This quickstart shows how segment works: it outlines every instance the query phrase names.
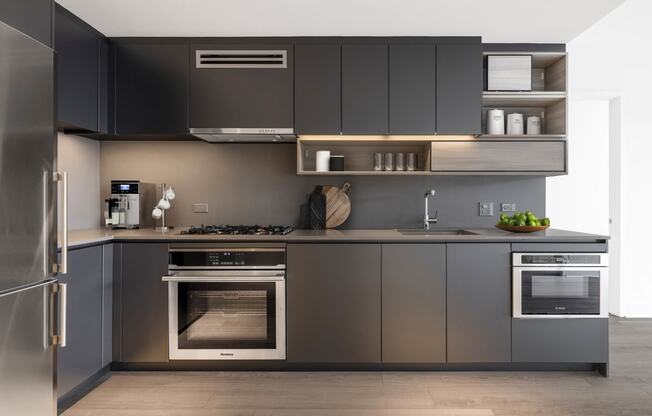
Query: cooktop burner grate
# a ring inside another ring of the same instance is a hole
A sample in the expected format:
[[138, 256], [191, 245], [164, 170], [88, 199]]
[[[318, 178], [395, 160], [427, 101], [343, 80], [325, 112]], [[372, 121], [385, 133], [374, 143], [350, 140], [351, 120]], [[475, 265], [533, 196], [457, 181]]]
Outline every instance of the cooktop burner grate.
[[181, 234], [194, 235], [287, 235], [295, 229], [290, 226], [282, 226], [270, 225], [266, 226], [252, 225], [212, 225], [206, 226], [202, 225], [198, 227], [191, 227], [186, 231], [182, 231]]

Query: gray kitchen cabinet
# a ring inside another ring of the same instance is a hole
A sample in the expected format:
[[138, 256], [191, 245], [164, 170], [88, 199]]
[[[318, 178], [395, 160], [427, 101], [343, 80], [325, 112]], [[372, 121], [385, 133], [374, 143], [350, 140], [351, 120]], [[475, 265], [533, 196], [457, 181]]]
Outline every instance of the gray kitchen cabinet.
[[296, 363], [380, 363], [381, 357], [381, 244], [287, 244], [287, 361]]
[[446, 361], [446, 244], [383, 244], [382, 249], [382, 363], [437, 363]]
[[294, 52], [295, 57], [294, 94], [294, 126], [296, 134], [339, 134], [341, 130], [341, 48], [339, 44], [307, 44], [305, 45], [295, 45]]
[[449, 44], [441, 43], [437, 45], [436, 95], [437, 133], [441, 135], [450, 134], [481, 135], [481, 115], [483, 80], [482, 57], [482, 46], [479, 42], [467, 44]]
[[512, 319], [512, 361], [517, 362], [535, 363], [542, 362], [565, 363], [571, 362], [586, 363], [608, 363], [608, 318], [581, 318], [579, 319]]
[[168, 263], [168, 244], [152, 243], [130, 243], [122, 244], [121, 301], [121, 330], [122, 334], [121, 357], [122, 361], [130, 363], [149, 362], [163, 362], [168, 361], [168, 296], [167, 285], [161, 278], [167, 273]]
[[472, 142], [466, 141], [437, 141], [431, 143], [431, 171], [440, 172], [538, 172], [563, 173], [566, 169], [566, 141], [494, 141], [488, 142], [476, 141]]
[[389, 129], [388, 120], [389, 85], [388, 64], [388, 44], [343, 44], [342, 52], [342, 134], [387, 134]]
[[102, 319], [103, 251], [102, 246], [91, 247], [73, 250], [69, 251], [69, 270], [66, 275], [62, 275], [59, 279], [61, 283], [67, 284], [67, 347], [58, 348], [57, 357], [57, 390], [59, 397], [64, 395], [91, 377], [103, 368], [102, 355]]
[[99, 63], [100, 45], [104, 37], [93, 28], [63, 7], [57, 4], [55, 8], [55, 49], [57, 53], [57, 106], [59, 127], [68, 130], [77, 130], [93, 132], [99, 131], [99, 116], [98, 112], [99, 88]]
[[408, 44], [390, 44], [389, 49], [389, 130], [390, 134], [434, 134], [436, 130], [435, 119], [436, 115], [435, 108], [435, 81], [436, 77], [435, 68], [435, 46], [431, 44], [412, 45]]
[[511, 287], [510, 264], [510, 244], [486, 243], [479, 244], [467, 243], [447, 244], [447, 361], [452, 363], [511, 362]]
[[50, 47], [52, 46], [53, 11], [54, 1], [50, 0], [30, 0], [8, 1], [0, 1], [0, 21], [24, 33]]
[[113, 298], [113, 280], [114, 244], [107, 244], [102, 246], [102, 336], [102, 367], [109, 365], [112, 361], [112, 342]]
[[115, 134], [127, 136], [132, 135], [158, 135], [171, 136], [188, 134], [188, 44], [181, 41], [172, 41], [145, 39], [141, 40], [125, 40], [113, 39], [115, 62], [115, 97], [114, 101], [115, 123]]
[[[260, 129], [293, 128], [293, 81], [294, 73], [293, 48], [290, 43], [267, 44], [221, 42], [215, 41], [214, 43], [192, 44], [190, 48], [190, 90], [189, 95], [190, 128], [251, 128]], [[282, 53], [286, 54], [285, 67], [279, 67], [275, 60], [265, 60], [265, 57], [278, 56]], [[227, 59], [231, 67], [223, 67], [207, 62], [215, 59]], [[243, 57], [235, 64], [234, 57]], [[204, 59], [198, 59], [196, 54], [204, 55]], [[250, 61], [248, 55], [241, 54], [254, 54]]]

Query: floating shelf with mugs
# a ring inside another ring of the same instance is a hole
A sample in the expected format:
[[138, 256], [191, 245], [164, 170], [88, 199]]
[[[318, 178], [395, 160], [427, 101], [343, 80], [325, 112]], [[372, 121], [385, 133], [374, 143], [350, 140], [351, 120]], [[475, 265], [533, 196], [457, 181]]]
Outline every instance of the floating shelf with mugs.
[[430, 174], [430, 141], [435, 140], [434, 136], [363, 135], [359, 136], [301, 136], [297, 141], [297, 175], [318, 175], [322, 176], [335, 175], [350, 176], [359, 175], [392, 175], [397, 176], [426, 175]]
[[479, 138], [487, 140], [518, 139], [556, 140], [565, 139], [567, 131], [567, 60], [566, 52], [562, 50], [555, 51], [527, 50], [513, 51], [485, 45], [485, 90], [482, 96], [482, 119], [483, 133]]

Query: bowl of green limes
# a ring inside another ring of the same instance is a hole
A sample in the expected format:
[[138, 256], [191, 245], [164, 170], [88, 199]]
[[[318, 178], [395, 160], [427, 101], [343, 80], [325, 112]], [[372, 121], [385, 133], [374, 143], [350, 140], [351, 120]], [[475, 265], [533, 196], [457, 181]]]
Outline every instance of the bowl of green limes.
[[510, 216], [504, 213], [500, 214], [500, 219], [496, 226], [496, 227], [507, 231], [521, 233], [526, 233], [546, 230], [550, 225], [550, 218], [538, 218], [532, 211], [527, 211], [525, 212], [517, 212]]

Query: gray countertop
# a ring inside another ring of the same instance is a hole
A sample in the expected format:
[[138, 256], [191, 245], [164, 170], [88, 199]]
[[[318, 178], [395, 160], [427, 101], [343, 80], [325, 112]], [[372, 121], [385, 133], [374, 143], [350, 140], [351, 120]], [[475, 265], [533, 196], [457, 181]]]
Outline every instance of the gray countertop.
[[69, 247], [76, 247], [101, 244], [109, 242], [148, 241], [213, 241], [217, 242], [252, 241], [313, 242], [531, 242], [606, 242], [610, 237], [599, 235], [554, 229], [549, 229], [542, 232], [523, 234], [510, 233], [496, 228], [466, 229], [476, 234], [454, 235], [406, 235], [395, 229], [364, 229], [342, 230], [296, 230], [286, 236], [257, 236], [241, 235], [235, 236], [213, 235], [180, 235], [181, 231], [187, 228], [181, 227], [167, 232], [162, 232], [151, 229], [125, 230], [111, 230], [100, 228], [70, 231], [69, 236]]

